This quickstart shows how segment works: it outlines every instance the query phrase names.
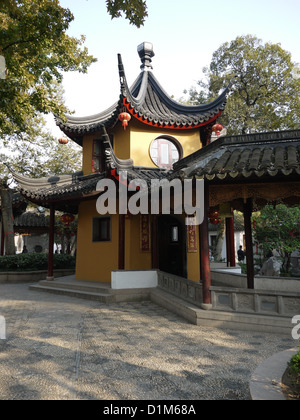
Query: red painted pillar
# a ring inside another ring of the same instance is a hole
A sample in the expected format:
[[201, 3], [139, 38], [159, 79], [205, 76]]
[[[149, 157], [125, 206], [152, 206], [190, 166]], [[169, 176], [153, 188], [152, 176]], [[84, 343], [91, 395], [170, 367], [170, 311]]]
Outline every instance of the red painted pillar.
[[209, 199], [209, 191], [208, 184], [209, 183], [205, 182], [204, 189], [204, 218], [203, 223], [199, 227], [200, 258], [200, 268], [202, 287], [203, 299], [202, 309], [211, 309], [211, 295], [210, 291], [211, 283], [211, 276], [209, 254], [209, 240], [208, 221]]
[[244, 202], [244, 207], [243, 211], [244, 215], [244, 226], [245, 230], [246, 248], [246, 256], [247, 276], [247, 284], [249, 289], [254, 289], [254, 260], [253, 251], [252, 228], [251, 220], [252, 212], [252, 199], [248, 198], [246, 202]]
[[235, 218], [231, 217], [230, 218], [226, 218], [226, 238], [227, 258], [227, 266], [230, 267], [234, 267], [236, 266], [235, 257], [235, 250], [234, 229], [234, 219]]
[[50, 211], [50, 215], [49, 232], [48, 261], [48, 271], [47, 280], [54, 280], [53, 271], [53, 262], [54, 242], [54, 237], [55, 217], [55, 206], [51, 204]]

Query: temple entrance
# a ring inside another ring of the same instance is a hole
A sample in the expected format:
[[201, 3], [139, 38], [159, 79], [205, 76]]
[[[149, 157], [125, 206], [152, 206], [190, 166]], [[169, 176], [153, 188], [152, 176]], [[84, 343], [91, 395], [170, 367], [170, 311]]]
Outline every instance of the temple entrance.
[[182, 220], [174, 216], [165, 215], [158, 217], [158, 268], [163, 271], [183, 277], [187, 277], [187, 267], [186, 244], [186, 232], [184, 220]]

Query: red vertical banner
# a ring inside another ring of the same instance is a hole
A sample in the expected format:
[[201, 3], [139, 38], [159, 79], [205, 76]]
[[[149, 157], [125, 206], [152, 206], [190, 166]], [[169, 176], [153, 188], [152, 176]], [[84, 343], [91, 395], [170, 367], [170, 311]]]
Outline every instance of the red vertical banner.
[[196, 226], [194, 225], [188, 225], [187, 228], [187, 238], [188, 248], [188, 252], [197, 252], [197, 245], [196, 230]]
[[140, 220], [140, 247], [141, 251], [147, 252], [151, 252], [150, 239], [150, 220], [149, 215], [141, 215]]

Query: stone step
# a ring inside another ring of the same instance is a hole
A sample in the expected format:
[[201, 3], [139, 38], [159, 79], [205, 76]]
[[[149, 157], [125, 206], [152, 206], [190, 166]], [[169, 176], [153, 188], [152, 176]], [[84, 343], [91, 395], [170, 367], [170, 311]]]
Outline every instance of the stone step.
[[105, 293], [101, 293], [93, 291], [88, 291], [71, 288], [65, 288], [60, 285], [58, 287], [55, 285], [43, 285], [37, 284], [39, 285], [32, 285], [28, 288], [35, 291], [66, 295], [73, 297], [91, 300], [97, 301], [105, 303], [111, 303], [115, 302], [115, 297], [113, 294]]
[[82, 291], [108, 294], [112, 294], [112, 289], [111, 289], [109, 284], [107, 283], [83, 282], [77, 281], [78, 280], [73, 281], [69, 281], [55, 280], [53, 281], [43, 280], [38, 283], [38, 284], [45, 287], [54, 288], [71, 289], [69, 290]]
[[29, 286], [30, 290], [41, 291], [51, 293], [62, 294], [87, 299], [96, 300], [107, 303], [114, 302], [124, 302], [150, 300], [151, 289], [147, 288], [123, 289], [116, 290], [111, 288], [109, 283], [100, 283], [88, 281], [76, 281], [74, 275], [69, 277], [61, 278], [51, 281], [47, 280], [43, 280], [34, 285]]

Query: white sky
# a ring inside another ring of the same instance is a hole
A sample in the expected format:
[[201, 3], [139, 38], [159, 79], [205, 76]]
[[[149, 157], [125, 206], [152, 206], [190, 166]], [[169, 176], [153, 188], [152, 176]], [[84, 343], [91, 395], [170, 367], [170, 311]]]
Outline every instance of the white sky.
[[[213, 52], [225, 42], [230, 42], [238, 36], [250, 34], [259, 37], [265, 42], [280, 43], [282, 48], [290, 52], [295, 63], [300, 63], [300, 27], [299, 23], [300, 9], [300, 0], [253, 0], [245, 2], [238, 0], [147, 0], [148, 14], [144, 27], [138, 28], [132, 26], [124, 17], [112, 20], [106, 10], [105, 0], [59, 0], [62, 6], [71, 10], [75, 17], [69, 29], [69, 35], [78, 37], [82, 34], [86, 36], [85, 46], [89, 49], [89, 53], [99, 60], [89, 68], [88, 74], [70, 73], [64, 75], [65, 102], [67, 106], [74, 111], [76, 116], [86, 116], [103, 111], [117, 101], [120, 93], [117, 59], [117, 54], [121, 53], [128, 82], [130, 86], [140, 72], [140, 61], [136, 46], [145, 41], [153, 43], [155, 55], [152, 61], [154, 74], [168, 95], [174, 95], [176, 99], [182, 96], [184, 90], [196, 85], [196, 81], [202, 78], [202, 68], [210, 64]], [[58, 137], [62, 134], [53, 122], [52, 116], [48, 121], [48, 127], [53, 134]]]

